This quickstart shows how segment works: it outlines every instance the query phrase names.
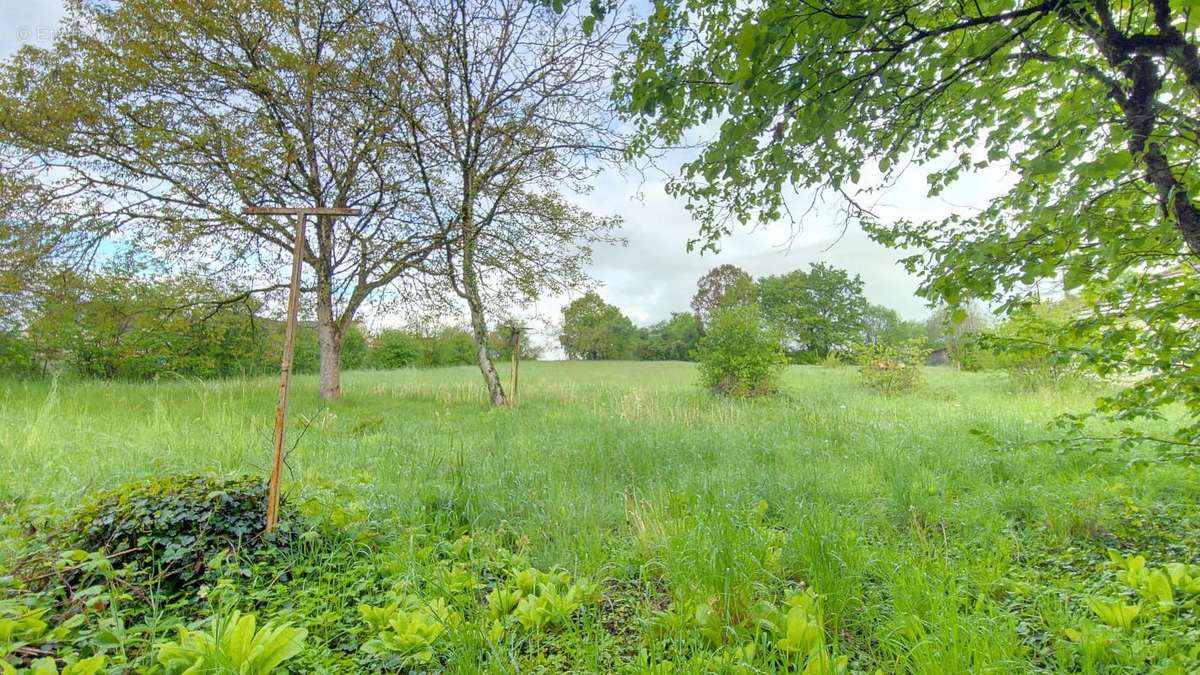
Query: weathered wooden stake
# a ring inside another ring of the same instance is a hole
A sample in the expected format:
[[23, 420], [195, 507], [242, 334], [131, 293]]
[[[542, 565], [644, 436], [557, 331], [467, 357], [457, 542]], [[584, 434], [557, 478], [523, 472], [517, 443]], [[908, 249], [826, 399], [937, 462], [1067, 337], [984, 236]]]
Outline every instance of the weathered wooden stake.
[[359, 215], [359, 210], [339, 208], [260, 208], [253, 207], [244, 209], [243, 213], [249, 215], [295, 215], [297, 219], [294, 239], [293, 256], [288, 298], [278, 400], [275, 417], [273, 440], [273, 459], [268, 485], [268, 497], [265, 532], [272, 533], [277, 527], [282, 468], [284, 460], [284, 449], [289, 393], [291, 380], [303, 258], [306, 215]]
[[520, 339], [521, 333], [520, 328], [513, 327], [512, 344], [512, 368], [510, 394], [510, 405], [515, 408], [518, 404], [518, 377], [520, 358]]

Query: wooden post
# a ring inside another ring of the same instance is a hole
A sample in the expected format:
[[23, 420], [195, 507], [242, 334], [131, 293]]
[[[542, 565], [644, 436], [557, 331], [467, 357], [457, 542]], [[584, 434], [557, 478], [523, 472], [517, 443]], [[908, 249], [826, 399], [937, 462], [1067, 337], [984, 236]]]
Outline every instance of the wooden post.
[[311, 208], [261, 208], [251, 207], [242, 212], [248, 215], [295, 215], [297, 219], [294, 240], [292, 265], [285, 322], [285, 330], [280, 377], [279, 396], [276, 409], [273, 439], [273, 456], [268, 486], [265, 533], [273, 533], [277, 526], [287, 420], [301, 279], [304, 250], [305, 218], [307, 214], [324, 215], [360, 215], [357, 209]]
[[512, 339], [512, 369], [510, 393], [510, 405], [515, 408], [518, 404], [518, 394], [520, 351], [521, 329], [514, 325]]
[[281, 478], [284, 456], [284, 446], [288, 408], [288, 402], [293, 362], [304, 245], [305, 213], [297, 213], [297, 219], [286, 318], [278, 401], [275, 416], [275, 423], [273, 439], [273, 457], [268, 486], [268, 497], [265, 532], [270, 533], [276, 529], [278, 518], [278, 508]]

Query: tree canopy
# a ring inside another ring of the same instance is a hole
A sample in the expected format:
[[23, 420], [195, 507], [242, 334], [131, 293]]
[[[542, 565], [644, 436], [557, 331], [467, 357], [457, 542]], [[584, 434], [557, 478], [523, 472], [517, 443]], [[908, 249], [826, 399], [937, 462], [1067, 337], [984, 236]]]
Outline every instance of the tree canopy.
[[24, 48], [0, 70], [0, 196], [21, 226], [0, 225], [0, 293], [15, 296], [44, 262], [92, 264], [102, 242], [116, 242], [154, 255], [161, 269], [181, 269], [239, 281], [253, 292], [277, 290], [294, 242], [294, 221], [242, 216], [245, 206], [358, 207], [359, 218], [311, 218], [304, 248], [304, 290], [313, 294], [321, 350], [321, 394], [338, 397], [341, 339], [366, 301], [384, 296], [455, 298], [468, 309], [480, 367], [495, 404], [505, 400], [489, 358], [485, 304], [536, 298], [542, 290], [565, 291], [583, 282], [591, 243], [611, 240], [616, 220], [594, 216], [561, 196], [564, 191], [586, 192], [601, 160], [620, 159], [620, 144], [609, 95], [616, 39], [625, 24], [617, 11], [584, 27], [578, 15], [556, 13], [535, 0], [495, 3], [471, 0], [326, 0], [199, 3], [175, 0], [125, 0], [117, 4], [67, 0], [67, 17], [52, 46]]
[[924, 324], [919, 321], [903, 319], [895, 310], [880, 305], [869, 304], [862, 317], [863, 321], [863, 330], [861, 339], [864, 344], [886, 344], [897, 345], [915, 340], [924, 340], [926, 331]]
[[710, 270], [697, 281], [697, 289], [691, 301], [691, 307], [702, 327], [708, 324], [715, 312], [720, 308], [755, 303], [756, 290], [753, 279], [747, 272], [732, 264], [722, 264]]
[[564, 191], [587, 192], [602, 162], [620, 157], [616, 120], [608, 100], [617, 39], [624, 24], [614, 15], [584, 31], [578, 15], [554, 13], [537, 0], [515, 0], [499, 3], [482, 0], [389, 0], [387, 29], [397, 47], [388, 57], [402, 74], [392, 115], [398, 144], [406, 150], [416, 168], [419, 209], [451, 234], [438, 252], [436, 269], [469, 311], [479, 367], [493, 404], [504, 405], [507, 399], [490, 357], [487, 300], [533, 301], [542, 291], [566, 292], [583, 282], [592, 243], [615, 240], [611, 232], [619, 220], [595, 216], [564, 198]]
[[562, 308], [563, 324], [560, 334], [560, 343], [569, 358], [588, 360], [604, 360], [630, 358], [635, 347], [637, 332], [631, 320], [615, 306], [606, 302], [595, 291], [590, 291]]
[[691, 360], [702, 333], [700, 323], [694, 314], [685, 312], [673, 312], [670, 318], [640, 330], [639, 340], [637, 345], [636, 354], [639, 359], [650, 360], [677, 360], [682, 361]]
[[293, 249], [294, 221], [241, 215], [243, 206], [360, 207], [361, 217], [336, 221], [328, 216], [311, 219], [303, 255], [315, 299], [321, 346], [323, 397], [338, 397], [341, 337], [366, 299], [415, 268], [443, 243], [446, 232], [414, 205], [412, 162], [391, 133], [403, 76], [389, 52], [401, 48], [373, 18], [379, 7], [350, 0], [319, 0], [303, 3], [204, 3], [151, 0], [127, 0], [115, 5], [69, 0], [67, 18], [49, 49], [26, 47], [0, 71], [0, 144], [6, 172], [34, 180], [66, 211], [107, 224], [110, 233], [156, 255], [164, 267], [194, 263], [192, 268], [273, 288]]
[[[711, 247], [737, 223], [784, 218], [789, 187], [835, 195], [877, 241], [916, 251], [905, 263], [923, 276], [922, 294], [955, 307], [971, 297], [988, 300], [1005, 310], [1021, 305], [1039, 279], [1063, 279], [1068, 289], [1081, 289], [1086, 309], [1074, 328], [1092, 333], [1103, 348], [1083, 355], [1097, 373], [1134, 375], [1139, 383], [1108, 403], [1118, 417], [1151, 413], [1162, 405], [1182, 398], [1200, 416], [1200, 377], [1189, 366], [1200, 354], [1196, 259], [1200, 246], [1200, 211], [1194, 202], [1200, 68], [1194, 3], [1171, 0], [1047, 0], [959, 2], [828, 0], [798, 3], [781, 0], [690, 2], [659, 0], [630, 38], [629, 66], [619, 71], [617, 97], [639, 127], [642, 143], [679, 141], [704, 124], [720, 130], [670, 185], [670, 192], [685, 197], [701, 225], [699, 243]], [[919, 222], [883, 220], [862, 204], [913, 164], [925, 167], [933, 197], [971, 171], [1011, 169], [1013, 183], [982, 209]], [[1200, 439], [1200, 426], [1193, 425], [1168, 442], [1193, 447]]]
[[845, 271], [824, 263], [812, 263], [808, 272], [799, 269], [784, 275], [762, 277], [758, 282], [759, 300], [765, 320], [780, 328], [786, 348], [804, 360], [822, 359], [835, 350], [848, 350], [852, 344], [859, 340], [865, 327], [864, 317], [868, 307], [863, 291], [863, 282], [857, 275], [852, 277]]

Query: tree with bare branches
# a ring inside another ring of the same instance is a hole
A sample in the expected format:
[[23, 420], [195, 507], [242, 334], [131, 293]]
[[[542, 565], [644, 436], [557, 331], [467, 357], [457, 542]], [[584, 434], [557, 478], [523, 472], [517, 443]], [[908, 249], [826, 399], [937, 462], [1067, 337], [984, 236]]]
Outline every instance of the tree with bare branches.
[[314, 294], [321, 355], [320, 393], [326, 399], [340, 397], [340, 341], [362, 305], [446, 247], [449, 223], [432, 218], [420, 204], [412, 158], [395, 134], [395, 111], [410, 104], [393, 98], [409, 91], [395, 84], [408, 75], [392, 56], [408, 49], [393, 42], [403, 37], [385, 24], [382, 4], [357, 0], [301, 0], [219, 3], [184, 0], [127, 0], [113, 5], [70, 0], [66, 19], [54, 45], [46, 49], [26, 47], [0, 71], [0, 153], [7, 173], [38, 181], [42, 200], [58, 204], [57, 213], [69, 213], [85, 200], [89, 222], [106, 223], [103, 236], [153, 253], [163, 266], [189, 266], [217, 276], [247, 278], [261, 290], [273, 289], [293, 246], [293, 223], [241, 215], [244, 206], [358, 207], [363, 215], [354, 219], [315, 218], [304, 245], [305, 289]]
[[436, 267], [469, 311], [479, 366], [494, 405], [506, 405], [505, 392], [488, 353], [487, 306], [501, 299], [531, 299], [543, 292], [557, 292], [581, 284], [592, 244], [611, 240], [617, 220], [594, 215], [570, 202], [571, 193], [585, 193], [604, 162], [620, 158], [620, 138], [608, 98], [617, 41], [624, 27], [617, 11], [601, 22], [589, 21], [586, 31], [579, 13], [556, 13], [537, 0], [389, 0], [391, 56], [399, 72], [394, 100], [395, 144], [404, 145], [418, 169], [420, 198], [437, 226], [453, 233], [443, 241]]

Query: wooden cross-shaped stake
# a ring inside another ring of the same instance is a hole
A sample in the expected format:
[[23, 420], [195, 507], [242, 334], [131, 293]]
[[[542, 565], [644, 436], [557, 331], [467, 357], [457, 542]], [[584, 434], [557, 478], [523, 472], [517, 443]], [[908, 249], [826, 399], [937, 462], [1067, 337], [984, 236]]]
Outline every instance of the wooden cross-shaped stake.
[[359, 209], [341, 208], [276, 208], [250, 207], [243, 210], [244, 215], [293, 215], [297, 217], [285, 328], [279, 395], [275, 418], [273, 441], [273, 459], [268, 486], [268, 497], [265, 532], [272, 533], [277, 527], [281, 477], [284, 455], [283, 451], [293, 359], [302, 266], [304, 250], [305, 222], [306, 215], [329, 216], [360, 216]]

